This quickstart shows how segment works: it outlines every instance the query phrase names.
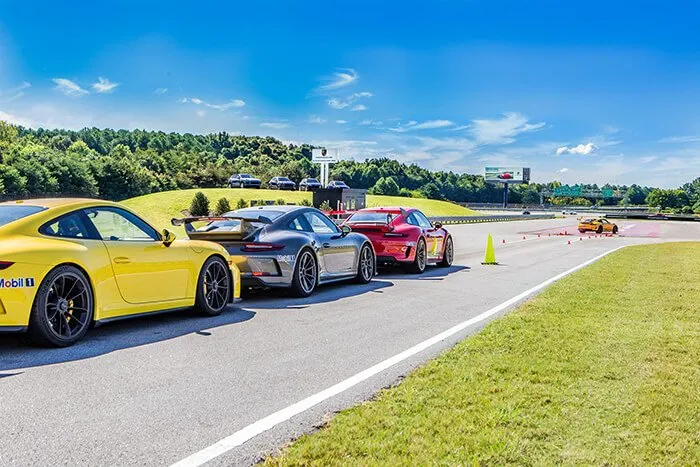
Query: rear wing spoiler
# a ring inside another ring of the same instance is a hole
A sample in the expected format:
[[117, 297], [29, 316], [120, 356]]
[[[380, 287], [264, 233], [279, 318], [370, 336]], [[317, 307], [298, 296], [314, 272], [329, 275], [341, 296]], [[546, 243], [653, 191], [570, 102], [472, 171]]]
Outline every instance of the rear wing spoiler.
[[[272, 224], [271, 220], [264, 216], [253, 218], [238, 216], [190, 216], [181, 218], [172, 218], [170, 223], [174, 226], [184, 226], [186, 232], [189, 238], [194, 240], [225, 241], [229, 241], [242, 240], [256, 230], [252, 223]], [[228, 230], [208, 230], [206, 229], [198, 230], [191, 223], [201, 222], [232, 221], [230, 220], [236, 220], [240, 221], [240, 228], [234, 231]]]

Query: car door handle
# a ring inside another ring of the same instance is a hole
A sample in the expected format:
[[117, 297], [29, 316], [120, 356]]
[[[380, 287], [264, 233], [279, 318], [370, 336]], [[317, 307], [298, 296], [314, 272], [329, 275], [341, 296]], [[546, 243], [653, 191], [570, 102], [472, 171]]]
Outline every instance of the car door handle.
[[127, 257], [115, 257], [113, 261], [117, 264], [127, 264], [131, 262], [131, 260]]
[[323, 247], [326, 248], [330, 248], [331, 246], [331, 244], [329, 243], [323, 243]]

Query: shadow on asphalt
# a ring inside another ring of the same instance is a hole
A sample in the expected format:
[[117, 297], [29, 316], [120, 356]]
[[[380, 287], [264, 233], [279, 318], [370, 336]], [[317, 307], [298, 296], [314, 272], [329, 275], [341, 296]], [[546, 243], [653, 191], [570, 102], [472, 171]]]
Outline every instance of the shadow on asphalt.
[[229, 306], [221, 315], [214, 317], [204, 317], [191, 310], [142, 317], [106, 324], [98, 328], [90, 329], [83, 339], [71, 347], [58, 349], [32, 347], [22, 335], [1, 335], [0, 340], [0, 379], [15, 375], [11, 373], [1, 373], [5, 371], [86, 359], [125, 349], [167, 340], [194, 333], [204, 337], [211, 335], [207, 329], [248, 321], [255, 316], [255, 312], [236, 306]]
[[428, 266], [422, 274], [414, 274], [406, 273], [399, 267], [380, 269], [378, 277], [381, 279], [397, 279], [420, 280], [441, 280], [446, 276], [464, 271], [468, 271], [472, 268], [468, 266], [458, 265], [451, 265], [453, 266], [443, 268], [441, 267]]
[[356, 284], [350, 281], [337, 282], [319, 286], [310, 297], [302, 298], [292, 298], [286, 289], [280, 289], [258, 290], [247, 292], [245, 304], [251, 308], [268, 309], [286, 309], [290, 310], [307, 308], [309, 305], [328, 303], [338, 300], [368, 293], [382, 293], [381, 289], [393, 286], [394, 283], [375, 278], [369, 284]]

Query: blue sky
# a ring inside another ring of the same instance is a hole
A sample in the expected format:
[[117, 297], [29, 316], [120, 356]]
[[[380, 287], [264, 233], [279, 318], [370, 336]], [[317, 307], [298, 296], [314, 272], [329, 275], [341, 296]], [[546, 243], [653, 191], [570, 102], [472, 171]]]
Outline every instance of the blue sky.
[[271, 135], [290, 142], [308, 142], [339, 148], [346, 158], [386, 156], [436, 169], [482, 174], [485, 165], [530, 166], [534, 181], [636, 183], [673, 188], [700, 175], [700, 8], [695, 2], [518, 2], [478, 1], [388, 2], [368, 1], [166, 2], [125, 0], [118, 2], [23, 2], [0, 0], [0, 118], [29, 126], [80, 128], [86, 126], [190, 132], [225, 131], [250, 135]]

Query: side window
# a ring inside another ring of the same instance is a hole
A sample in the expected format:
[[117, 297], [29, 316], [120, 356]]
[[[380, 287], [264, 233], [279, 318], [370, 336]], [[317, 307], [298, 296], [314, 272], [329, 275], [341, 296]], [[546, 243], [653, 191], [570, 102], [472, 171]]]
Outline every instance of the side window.
[[304, 231], [305, 229], [301, 221], [301, 217], [296, 218], [290, 222], [289, 227], [292, 230], [300, 231]]
[[90, 234], [90, 230], [83, 220], [84, 218], [79, 211], [62, 216], [42, 226], [39, 230], [41, 234], [50, 236], [66, 238], [75, 238], [79, 239], [92, 238]]
[[417, 226], [420, 225], [415, 217], [414, 213], [410, 213], [406, 218], [406, 222], [409, 224]]
[[424, 228], [430, 228], [433, 226], [432, 225], [429, 220], [425, 217], [423, 213], [419, 211], [414, 211], [413, 215], [414, 214], [417, 220], [419, 225]]
[[337, 233], [338, 231], [337, 226], [329, 219], [315, 212], [307, 212], [303, 214], [305, 218], [311, 226], [313, 232], [318, 233]]
[[117, 208], [106, 207], [104, 208], [94, 208], [86, 209], [86, 214], [93, 224], [102, 239], [106, 241], [154, 241], [159, 240], [159, 236], [155, 230], [142, 220], [136, 216], [128, 212]]

